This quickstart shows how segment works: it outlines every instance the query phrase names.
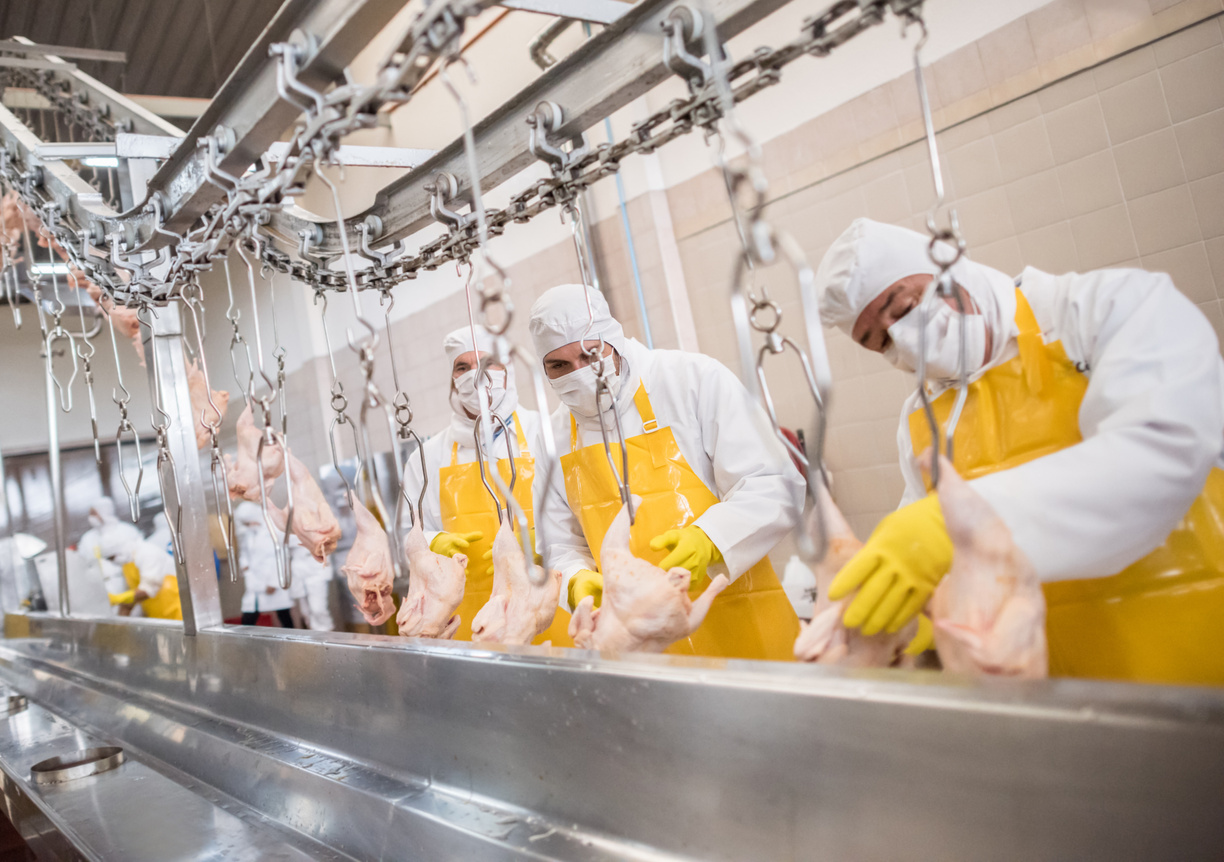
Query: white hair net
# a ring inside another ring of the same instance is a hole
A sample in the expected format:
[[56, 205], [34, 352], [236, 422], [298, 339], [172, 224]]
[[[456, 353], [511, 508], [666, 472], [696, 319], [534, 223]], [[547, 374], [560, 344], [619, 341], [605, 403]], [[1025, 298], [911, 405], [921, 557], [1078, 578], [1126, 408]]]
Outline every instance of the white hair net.
[[541, 359], [554, 350], [579, 340], [603, 340], [623, 356], [625, 339], [621, 324], [612, 316], [605, 298], [599, 291], [581, 284], [566, 284], [549, 289], [536, 300], [531, 309], [529, 328], [536, 354]]
[[455, 360], [463, 354], [476, 350], [481, 353], [492, 353], [494, 346], [494, 336], [483, 327], [478, 325], [474, 327], [476, 335], [476, 345], [473, 344], [472, 333], [473, 327], [468, 324], [448, 334], [444, 339], [443, 348], [448, 360], [453, 367]]
[[[885, 290], [900, 279], [917, 274], [937, 275], [939, 270], [930, 259], [928, 236], [906, 228], [858, 217], [834, 242], [823, 257], [816, 274], [816, 287], [822, 320], [825, 325], [838, 327], [849, 335], [862, 311]], [[991, 360], [1002, 354], [1014, 329], [1015, 284], [1012, 278], [999, 271], [963, 257], [950, 269], [954, 282], [966, 290], [995, 337]], [[949, 246], [940, 244], [936, 249], [941, 259], [953, 257], [955, 251]]]

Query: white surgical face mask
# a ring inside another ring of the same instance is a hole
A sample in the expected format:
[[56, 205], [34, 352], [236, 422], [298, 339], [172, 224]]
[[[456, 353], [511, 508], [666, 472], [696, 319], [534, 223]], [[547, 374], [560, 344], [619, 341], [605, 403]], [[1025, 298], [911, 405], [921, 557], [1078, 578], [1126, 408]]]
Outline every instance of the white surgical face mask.
[[[480, 405], [476, 381], [477, 370], [473, 369], [454, 379], [454, 389], [451, 396], [452, 406], [457, 416], [465, 409], [475, 416], [480, 414]], [[507, 372], [503, 369], [489, 368], [483, 381], [485, 389], [488, 393], [490, 410], [496, 412], [505, 400], [507, 379]], [[454, 405], [457, 399], [459, 406]]]
[[[596, 395], [596, 384], [597, 380], [594, 365], [587, 365], [561, 377], [549, 381], [561, 402], [577, 415], [586, 418], [596, 418], [598, 414]], [[612, 363], [610, 369], [613, 373], [607, 374], [606, 379], [612, 402], [614, 402], [619, 392], [621, 379], [614, 366], [613, 357], [608, 357], [606, 361]], [[603, 401], [606, 410], [609, 402], [606, 396]]]
[[[927, 321], [925, 342], [926, 364], [925, 372], [927, 379], [948, 382], [959, 379], [961, 331], [960, 314], [946, 302], [937, 301]], [[918, 366], [919, 348], [918, 313], [915, 309], [887, 329], [892, 342], [883, 354], [890, 363], [904, 371], [915, 372]], [[967, 374], [973, 374], [985, 364], [985, 351], [987, 330], [984, 315], [967, 313], [964, 317], [965, 369]]]

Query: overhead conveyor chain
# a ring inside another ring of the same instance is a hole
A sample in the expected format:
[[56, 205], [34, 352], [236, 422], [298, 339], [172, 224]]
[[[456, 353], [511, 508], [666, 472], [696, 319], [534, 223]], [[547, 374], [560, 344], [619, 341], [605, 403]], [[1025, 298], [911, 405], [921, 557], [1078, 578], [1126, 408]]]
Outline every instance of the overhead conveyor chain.
[[[318, 164], [333, 161], [341, 136], [374, 123], [376, 113], [409, 100], [414, 84], [436, 65], [455, 58], [464, 23], [489, 2], [433, 3], [416, 18], [371, 85], [343, 82], [342, 69], [394, 11], [395, 3], [338, 4], [304, 0], [286, 5], [230, 77], [209, 108], [149, 182], [146, 203], [125, 213], [112, 212], [68, 166], [37, 158], [38, 144], [11, 113], [0, 108], [6, 154], [0, 154], [0, 180], [20, 190], [29, 205], [49, 215], [49, 226], [84, 272], [123, 302], [165, 301], [178, 283], [210, 265], [237, 233], [260, 233], [264, 263], [320, 289], [347, 289], [343, 274], [326, 268], [344, 247], [336, 220], [305, 212], [291, 203]], [[506, 209], [488, 211], [488, 229], [496, 233], [572, 199], [595, 182], [617, 171], [623, 158], [649, 152], [697, 128], [710, 135], [723, 114], [691, 11], [678, 47], [665, 47], [665, 23], [682, 8], [670, 0], [644, 0], [474, 127], [481, 187], [495, 187], [551, 151], [552, 176], [515, 195]], [[460, 138], [381, 191], [371, 209], [344, 220], [345, 241], [374, 265], [356, 272], [357, 287], [383, 289], [452, 260], [466, 261], [477, 240], [473, 215], [452, 217], [447, 235], [411, 253], [398, 241], [432, 222], [438, 213], [470, 202], [472, 186]], [[778, 49], [760, 49], [726, 70], [737, 102], [777, 82], [782, 68], [803, 55], [822, 56], [892, 13], [909, 17], [922, 5], [916, 0], [842, 0], [804, 23], [801, 36]], [[111, 140], [119, 130], [148, 133], [148, 112], [122, 113], [79, 73], [22, 71], [19, 75], [99, 140]], [[593, 148], [580, 145], [583, 131], [674, 73], [690, 83], [690, 95], [636, 124], [627, 139]], [[784, 4], [786, 0], [719, 0], [707, 4], [722, 39], [730, 38]], [[123, 255], [162, 250], [157, 274], [124, 282], [116, 273], [107, 249], [116, 237]], [[296, 120], [296, 132], [275, 163], [244, 175]], [[529, 125], [546, 103], [552, 113]], [[180, 134], [163, 122], [157, 133]]]

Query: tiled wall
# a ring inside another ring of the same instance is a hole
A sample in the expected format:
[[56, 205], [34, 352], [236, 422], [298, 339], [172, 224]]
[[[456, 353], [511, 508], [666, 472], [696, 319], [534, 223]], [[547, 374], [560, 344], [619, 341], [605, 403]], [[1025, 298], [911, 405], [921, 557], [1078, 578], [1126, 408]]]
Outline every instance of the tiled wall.
[[[1107, 266], [1139, 266], [1168, 273], [1224, 334], [1224, 52], [1220, 24], [1221, 0], [1057, 0], [935, 63], [928, 74], [949, 194], [958, 210], [972, 257], [1014, 275], [1026, 264], [1056, 273]], [[769, 219], [796, 237], [814, 267], [836, 234], [860, 214], [917, 228], [934, 197], [912, 77], [906, 75], [763, 145], [771, 192]], [[700, 349], [739, 370], [728, 300], [737, 245], [721, 176], [712, 169], [667, 190], [632, 199], [629, 209], [656, 347], [677, 345], [663, 262], [667, 242], [677, 242]], [[835, 381], [827, 453], [838, 501], [861, 536], [898, 503], [902, 491], [895, 440], [900, 406], [914, 381], [832, 330], [826, 334]], [[434, 431], [447, 423], [448, 370], [440, 350], [441, 335], [467, 321], [463, 295], [458, 293], [395, 325], [401, 367], [412, 368], [412, 394], [419, 429]], [[642, 332], [618, 213], [599, 213], [594, 242], [609, 302], [631, 336]], [[511, 268], [517, 319], [512, 335], [526, 344], [526, 314], [533, 299], [550, 286], [579, 279], [573, 248], [565, 241]], [[787, 359], [769, 373], [783, 423], [803, 427], [812, 416], [797, 367]], [[778, 265], [756, 275], [783, 307], [785, 332], [801, 337], [801, 312], [793, 275]], [[297, 374], [315, 379], [291, 384], [326, 396], [326, 361], [315, 360]], [[314, 447], [314, 465], [329, 462], [324, 424], [312, 440], [295, 444]], [[347, 350], [342, 352], [340, 374], [353, 392], [359, 377]], [[659, 212], [669, 212], [672, 237], [663, 237]], [[390, 369], [379, 363], [379, 383], [390, 391]]]

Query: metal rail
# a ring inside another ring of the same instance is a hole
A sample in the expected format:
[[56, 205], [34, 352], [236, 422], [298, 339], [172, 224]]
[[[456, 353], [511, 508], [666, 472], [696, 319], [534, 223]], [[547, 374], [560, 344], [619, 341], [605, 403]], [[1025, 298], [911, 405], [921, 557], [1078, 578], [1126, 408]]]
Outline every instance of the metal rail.
[[[551, 68], [473, 128], [479, 155], [480, 187], [494, 188], [537, 161], [528, 146], [531, 131], [525, 121], [540, 103], [549, 100], [565, 107], [565, 120], [557, 133], [559, 137], [579, 135], [674, 74], [662, 59], [662, 25], [676, 0], [643, 0], [615, 22]], [[462, 138], [457, 138], [412, 172], [382, 190], [371, 207], [347, 220], [354, 227], [372, 216], [381, 220], [383, 231], [378, 238], [380, 244], [401, 239], [433, 223], [430, 207], [431, 194], [425, 188], [440, 171], [450, 173], [459, 180], [459, 198], [469, 200], [471, 188]], [[342, 250], [339, 233], [334, 221], [292, 205], [275, 214], [266, 229], [290, 247], [296, 247], [301, 231], [323, 231], [313, 253], [332, 256]], [[786, 4], [790, 0], [711, 0], [709, 7], [723, 39], [733, 37]]]

